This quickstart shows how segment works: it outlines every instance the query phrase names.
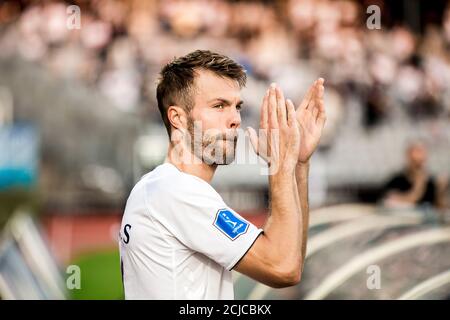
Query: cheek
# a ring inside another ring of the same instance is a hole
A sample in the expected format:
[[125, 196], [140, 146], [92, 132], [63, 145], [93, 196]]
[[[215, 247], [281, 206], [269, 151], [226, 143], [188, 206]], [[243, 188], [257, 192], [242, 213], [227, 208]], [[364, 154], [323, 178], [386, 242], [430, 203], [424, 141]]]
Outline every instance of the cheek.
[[210, 110], [205, 110], [199, 119], [201, 119], [203, 128], [204, 130], [213, 129], [220, 129], [218, 130], [225, 128], [225, 124], [224, 121], [225, 117], [223, 113], [223, 112], [218, 111], [215, 109], [211, 108]]

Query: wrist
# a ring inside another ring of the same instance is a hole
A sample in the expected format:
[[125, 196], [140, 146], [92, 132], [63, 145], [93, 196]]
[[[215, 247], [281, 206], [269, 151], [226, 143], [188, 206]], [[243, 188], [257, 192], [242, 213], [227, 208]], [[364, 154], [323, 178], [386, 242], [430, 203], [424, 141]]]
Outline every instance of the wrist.
[[293, 179], [295, 175], [294, 172], [291, 172], [287, 170], [281, 170], [281, 169], [274, 173], [269, 175], [269, 183], [272, 184], [276, 185], [290, 183]]
[[305, 161], [298, 161], [296, 165], [296, 168], [304, 168], [309, 167], [310, 163], [309, 159]]

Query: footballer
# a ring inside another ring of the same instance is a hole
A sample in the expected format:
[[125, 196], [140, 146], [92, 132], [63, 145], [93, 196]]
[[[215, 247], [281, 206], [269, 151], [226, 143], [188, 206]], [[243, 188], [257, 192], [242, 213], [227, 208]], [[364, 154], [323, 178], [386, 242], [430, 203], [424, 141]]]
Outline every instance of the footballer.
[[126, 299], [235, 299], [231, 271], [235, 270], [269, 286], [277, 288], [295, 285], [300, 282], [305, 258], [308, 227], [308, 184], [309, 160], [318, 145], [326, 119], [323, 101], [324, 79], [316, 80], [296, 110], [292, 102], [284, 97], [282, 90], [275, 83], [269, 87], [262, 101], [259, 134], [252, 127], [246, 130], [255, 152], [267, 162], [270, 203], [268, 217], [263, 228], [258, 228], [227, 205], [210, 183], [218, 166], [230, 164], [234, 160], [238, 133], [241, 123], [242, 102], [240, 92], [247, 82], [244, 68], [224, 55], [205, 50], [198, 50], [174, 60], [163, 67], [157, 87], [157, 103], [170, 140], [165, 161], [140, 179], [130, 193], [122, 220], [119, 241], [123, 282]]

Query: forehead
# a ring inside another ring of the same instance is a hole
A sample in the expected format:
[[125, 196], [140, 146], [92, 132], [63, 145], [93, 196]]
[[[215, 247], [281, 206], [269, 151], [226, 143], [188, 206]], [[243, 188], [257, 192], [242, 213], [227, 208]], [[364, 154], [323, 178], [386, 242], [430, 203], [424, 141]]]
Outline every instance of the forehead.
[[218, 98], [222, 98], [227, 99], [231, 101], [236, 101], [240, 100], [240, 88], [238, 82], [234, 80], [217, 75], [211, 71], [207, 70], [196, 70], [196, 74], [194, 82], [195, 88], [195, 92], [196, 100], [208, 101], [214, 99]]

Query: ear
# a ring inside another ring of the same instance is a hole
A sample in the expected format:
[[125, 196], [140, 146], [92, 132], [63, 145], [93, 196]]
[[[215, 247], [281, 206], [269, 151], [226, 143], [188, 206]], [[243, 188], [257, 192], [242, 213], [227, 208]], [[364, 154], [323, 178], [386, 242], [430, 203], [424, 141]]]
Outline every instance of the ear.
[[167, 111], [167, 116], [170, 123], [175, 129], [179, 129], [186, 128], [187, 126], [187, 116], [186, 112], [182, 107], [176, 106], [169, 106], [168, 110]]

